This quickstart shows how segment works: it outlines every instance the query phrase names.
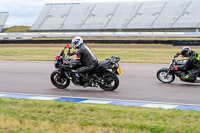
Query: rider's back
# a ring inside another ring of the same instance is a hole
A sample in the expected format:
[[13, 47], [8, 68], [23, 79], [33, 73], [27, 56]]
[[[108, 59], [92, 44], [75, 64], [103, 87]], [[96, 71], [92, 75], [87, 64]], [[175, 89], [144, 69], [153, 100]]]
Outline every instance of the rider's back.
[[91, 50], [87, 45], [88, 44], [83, 44], [85, 43], [81, 44], [81, 46], [78, 50], [77, 53], [77, 57], [79, 57], [83, 66], [89, 66], [98, 62], [97, 58], [96, 57]]

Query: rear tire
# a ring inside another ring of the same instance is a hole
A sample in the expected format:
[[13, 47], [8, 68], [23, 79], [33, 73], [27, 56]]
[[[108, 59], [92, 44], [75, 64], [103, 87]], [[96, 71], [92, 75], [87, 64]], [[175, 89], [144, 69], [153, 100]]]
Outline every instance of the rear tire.
[[167, 76], [168, 70], [166, 69], [160, 69], [157, 73], [157, 79], [162, 82], [165, 83], [170, 83], [174, 81], [175, 77], [176, 76], [172, 73], [170, 71], [168, 75]]
[[118, 77], [114, 74], [110, 72], [108, 72], [101, 78], [104, 80], [104, 84], [99, 83], [100, 88], [106, 91], [112, 91], [116, 89], [117, 89], [117, 88], [119, 85], [119, 81]]
[[70, 80], [63, 76], [61, 73], [59, 75], [58, 71], [53, 71], [50, 77], [52, 84], [59, 89], [64, 89], [68, 87], [70, 83]]

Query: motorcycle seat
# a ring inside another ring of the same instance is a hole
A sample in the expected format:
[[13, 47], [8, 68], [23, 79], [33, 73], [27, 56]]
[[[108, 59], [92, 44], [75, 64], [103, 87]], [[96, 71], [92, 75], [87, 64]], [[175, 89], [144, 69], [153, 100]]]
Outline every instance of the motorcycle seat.
[[107, 64], [108, 64], [109, 60], [102, 60], [104, 61], [100, 61], [100, 62], [94, 70], [95, 71], [99, 69], [103, 66]]

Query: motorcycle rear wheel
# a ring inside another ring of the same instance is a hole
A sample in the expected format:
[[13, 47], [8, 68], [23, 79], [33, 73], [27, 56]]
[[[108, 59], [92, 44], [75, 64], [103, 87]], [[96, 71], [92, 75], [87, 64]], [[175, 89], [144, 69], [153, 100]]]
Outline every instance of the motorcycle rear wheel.
[[59, 89], [64, 89], [68, 87], [70, 83], [70, 80], [66, 78], [60, 74], [59, 75], [58, 71], [54, 71], [54, 73], [53, 71], [50, 77], [52, 84]]
[[175, 77], [175, 75], [174, 74], [170, 72], [168, 74], [168, 70], [160, 69], [157, 73], [157, 79], [162, 82], [165, 83], [170, 83], [174, 81]]
[[102, 78], [104, 81], [104, 83], [103, 84], [99, 83], [100, 88], [106, 91], [112, 91], [116, 89], [117, 89], [117, 88], [119, 85], [119, 81], [118, 77], [114, 74], [110, 72], [106, 73]]

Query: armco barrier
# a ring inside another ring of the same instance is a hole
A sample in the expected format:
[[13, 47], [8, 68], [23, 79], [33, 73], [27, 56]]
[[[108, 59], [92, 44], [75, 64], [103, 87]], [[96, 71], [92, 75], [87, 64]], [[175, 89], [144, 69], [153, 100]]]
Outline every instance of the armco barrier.
[[[84, 42], [87, 43], [93, 43], [110, 44], [173, 44], [175, 46], [182, 46], [186, 45], [191, 46], [200, 46], [200, 40], [169, 40], [165, 40], [145, 39], [84, 39]], [[5, 38], [7, 39], [0, 40], [0, 44], [62, 44], [71, 43], [71, 39], [25, 39], [17, 38], [19, 39], [10, 40], [9, 38]]]
[[200, 40], [194, 40], [188, 41], [189, 40], [185, 41], [175, 41], [173, 42], [173, 46], [200, 46]]
[[[144, 40], [138, 39], [140, 40], [124, 39], [84, 39], [84, 42], [87, 43], [99, 43], [108, 44], [110, 43], [115, 44], [113, 43], [118, 44], [134, 44], [132, 43], [139, 44], [173, 44], [173, 40]], [[71, 43], [71, 39], [36, 39], [38, 40], [33, 39], [25, 40], [26, 39], [20, 40], [15, 40], [17, 39], [13, 40], [5, 39], [4, 40], [0, 40], [0, 44], [60, 44]]]

